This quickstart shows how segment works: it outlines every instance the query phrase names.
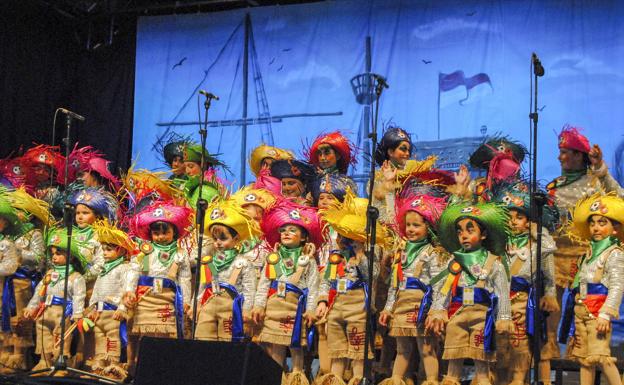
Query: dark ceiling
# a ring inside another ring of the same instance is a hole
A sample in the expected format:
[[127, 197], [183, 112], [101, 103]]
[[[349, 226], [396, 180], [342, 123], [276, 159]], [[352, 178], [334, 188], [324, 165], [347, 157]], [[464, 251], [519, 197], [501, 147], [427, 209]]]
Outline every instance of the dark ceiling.
[[325, 0], [181, 0], [177, 1], [165, 0], [37, 0], [40, 4], [61, 14], [66, 17], [79, 19], [109, 17], [115, 15], [133, 15], [140, 16], [185, 13], [212, 12], [239, 8], [275, 5], [282, 5], [317, 2]]

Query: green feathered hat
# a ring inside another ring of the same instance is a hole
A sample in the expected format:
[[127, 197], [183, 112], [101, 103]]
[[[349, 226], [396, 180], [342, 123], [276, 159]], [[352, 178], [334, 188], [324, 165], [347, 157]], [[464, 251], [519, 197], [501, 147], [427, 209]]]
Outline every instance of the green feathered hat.
[[194, 162], [200, 164], [201, 162], [202, 151], [204, 155], [205, 167], [215, 167], [219, 166], [223, 167], [225, 166], [216, 156], [211, 154], [204, 148], [200, 144], [192, 143], [186, 143], [183, 153], [183, 161], [188, 162]]
[[[493, 200], [503, 205], [509, 209], [515, 209], [522, 212], [533, 221], [537, 220], [531, 216], [531, 207], [529, 187], [527, 183], [523, 182], [519, 182], [497, 191], [497, 192]], [[546, 228], [550, 231], [554, 231], [558, 224], [560, 218], [559, 211], [552, 198], [547, 195], [547, 201], [542, 210], [542, 226]]]
[[9, 194], [7, 189], [1, 188], [0, 191], [0, 217], [4, 218], [7, 222], [7, 226], [2, 233], [11, 234], [17, 230], [20, 222], [16, 209], [12, 206]]
[[[46, 248], [55, 247], [67, 251], [67, 244], [68, 236], [66, 228], [50, 228], [47, 233], [46, 242]], [[85, 256], [81, 253], [76, 239], [72, 239], [71, 246], [71, 255], [79, 260], [83, 268], [86, 267], [89, 262]]]
[[451, 253], [461, 249], [456, 230], [456, 223], [460, 220], [466, 218], [472, 219], [479, 223], [487, 232], [487, 237], [482, 244], [486, 249], [497, 255], [503, 255], [506, 249], [507, 239], [510, 232], [508, 222], [509, 216], [506, 208], [502, 205], [495, 203], [486, 203], [476, 204], [462, 203], [454, 205], [449, 205], [443, 212], [440, 218], [438, 236], [441, 244]]

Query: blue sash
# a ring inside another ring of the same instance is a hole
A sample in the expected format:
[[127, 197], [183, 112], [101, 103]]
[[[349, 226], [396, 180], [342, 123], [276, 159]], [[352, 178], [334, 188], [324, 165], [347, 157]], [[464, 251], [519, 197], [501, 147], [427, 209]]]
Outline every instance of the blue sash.
[[[125, 319], [123, 319], [120, 323], [119, 329], [119, 333], [122, 349], [126, 349], [128, 341], [127, 330], [127, 323]], [[115, 311], [119, 308], [116, 305], [105, 302], [103, 304], [103, 310], [106, 311]]]
[[[231, 292], [234, 296], [232, 310], [232, 342], [242, 342], [245, 338], [243, 323], [243, 311], [242, 309], [244, 301], [244, 296], [237, 291], [236, 287], [227, 283], [223, 282], [219, 282], [219, 286], [226, 289]], [[203, 288], [212, 288], [212, 284], [205, 284]]]
[[[533, 336], [535, 331], [535, 326], [534, 319], [535, 313], [538, 309], [537, 302], [535, 297], [536, 293], [531, 284], [524, 278], [516, 276], [511, 276], [511, 292], [523, 292], [528, 293], [528, 299], [526, 309], [526, 323], [527, 335]], [[546, 321], [547, 313], [540, 311], [540, 321], [542, 333], [540, 334], [543, 341], [547, 341], [547, 323]]]
[[[176, 319], [177, 335], [178, 339], [182, 339], [184, 337], [183, 326], [184, 328], [183, 317], [183, 306], [184, 302], [182, 293], [181, 289], [173, 280], [166, 278], [159, 278], [157, 279], [162, 279], [163, 283], [163, 288], [168, 288], [174, 290], [175, 294], [174, 301], [174, 306]], [[143, 275], [139, 277], [138, 286], [144, 286], [153, 287], [153, 284], [155, 277]]]
[[[285, 283], [286, 287], [286, 292], [292, 292], [298, 295], [298, 303], [295, 317], [291, 339], [290, 347], [294, 347], [297, 348], [301, 347], [301, 333], [303, 325], [302, 317], [305, 310], [307, 296], [308, 294], [308, 288], [302, 290], [295, 285], [289, 283]], [[278, 286], [278, 281], [272, 280], [270, 288], [276, 291]]]
[[65, 305], [65, 316], [70, 318], [73, 312], [73, 304], [71, 300], [68, 300], [66, 304], [64, 304], [63, 298], [61, 297], [56, 296], [52, 296], [52, 300], [50, 304], [50, 306], [63, 306]]
[[[364, 307], [365, 309], [369, 299], [369, 295], [368, 286], [364, 280], [360, 279], [356, 280], [358, 281], [347, 281], [346, 290], [353, 290], [362, 289], [364, 290], [365, 298], [365, 300]], [[333, 280], [331, 283], [331, 289], [336, 290], [337, 290], [337, 280]]]
[[31, 281], [31, 292], [34, 293], [34, 290], [38, 282], [41, 278], [41, 274], [36, 271], [30, 271], [20, 267], [13, 275], [5, 277], [2, 296], [1, 315], [2, 313], [2, 325], [1, 327], [3, 332], [7, 332], [11, 330], [10, 323], [10, 318], [16, 316], [16, 302], [14, 288], [14, 279], [27, 279]]
[[[486, 314], [484, 332], [483, 330], [484, 340], [484, 350], [488, 353], [494, 352], [496, 348], [495, 343], [495, 321], [498, 309], [498, 298], [495, 293], [491, 293], [487, 290], [483, 288], [473, 287], [474, 299], [474, 303], [488, 306]], [[463, 303], [463, 287], [457, 285], [456, 289], [456, 293], [452, 298], [452, 302], [459, 303]]]
[[406, 278], [406, 284], [405, 289], [412, 290], [420, 290], [425, 293], [422, 299], [419, 310], [417, 319], [417, 323], [420, 327], [424, 322], [428, 312], [432, 304], [432, 289], [431, 285], [427, 285], [425, 284], [417, 278], [411, 277]]
[[[569, 337], [573, 336], [575, 332], [574, 315], [575, 297], [579, 292], [579, 288], [577, 287], [573, 289], [566, 289], [563, 298], [562, 315], [558, 333], [558, 342], [564, 344], [568, 342]], [[587, 294], [592, 295], [608, 295], [608, 288], [600, 283], [587, 283]]]

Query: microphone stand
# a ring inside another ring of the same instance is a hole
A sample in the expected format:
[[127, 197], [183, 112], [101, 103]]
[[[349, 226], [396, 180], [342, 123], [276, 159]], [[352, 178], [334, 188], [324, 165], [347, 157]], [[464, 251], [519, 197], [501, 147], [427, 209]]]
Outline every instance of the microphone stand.
[[375, 104], [374, 119], [371, 132], [368, 137], [371, 139], [371, 158], [370, 167], [366, 230], [369, 247], [367, 258], [368, 258], [368, 296], [365, 304], [366, 308], [366, 320], [364, 350], [364, 375], [360, 385], [374, 384], [371, 368], [371, 361], [369, 358], [369, 351], [372, 335], [372, 312], [371, 301], [374, 296], [373, 285], [373, 269], [375, 258], [376, 234], [376, 226], [379, 215], [379, 210], [372, 203], [375, 180], [375, 163], [373, 160], [377, 145], [377, 132], [379, 105], [380, 97], [384, 88], [389, 88], [384, 78], [378, 75], [371, 74], [376, 81], [375, 89], [376, 99]]
[[197, 243], [198, 241], [196, 262], [195, 281], [192, 310], [192, 320], [191, 339], [195, 340], [195, 335], [197, 312], [197, 296], [199, 292], [202, 252], [205, 229], [204, 231], [205, 215], [208, 203], [202, 196], [202, 191], [204, 179], [204, 170], [206, 161], [205, 156], [206, 152], [205, 147], [207, 137], [208, 117], [208, 113], [212, 100], [216, 96], [206, 93], [201, 93], [206, 96], [204, 104], [204, 122], [202, 127], [201, 123], [199, 132], [201, 144], [201, 153], [200, 168], [201, 168], [198, 200], [196, 206], [196, 222], [198, 229]]
[[[123, 384], [108, 378], [84, 371], [68, 366], [67, 359], [64, 355], [66, 326], [67, 316], [65, 312], [68, 296], [69, 267], [72, 255], [71, 252], [73, 225], [75, 207], [66, 200], [64, 207], [64, 224], [67, 229], [67, 256], [65, 264], [65, 270], [63, 294], [63, 311], [61, 314], [59, 355], [56, 361], [48, 368], [26, 373], [26, 375], [35, 375], [40, 373], [49, 372], [48, 376], [52, 376], [59, 371], [65, 371], [78, 375], [91, 377], [106, 383], [113, 384]], [[64, 184], [65, 191], [67, 189], [68, 183], [69, 156], [71, 149], [71, 127], [73, 118], [70, 114], [66, 114], [66, 136], [63, 140], [65, 147]]]
[[543, 207], [546, 202], [546, 196], [538, 190], [537, 173], [538, 137], [538, 110], [537, 106], [538, 86], [538, 78], [544, 75], [544, 69], [540, 61], [535, 53], [532, 54], [532, 61], [534, 90], [533, 101], [533, 111], [528, 115], [532, 123], [531, 142], [533, 146], [532, 169], [532, 175], [530, 188], [531, 212], [537, 225], [536, 244], [536, 256], [535, 279], [533, 282], [533, 289], [534, 303], [536, 307], [533, 316], [534, 332], [532, 337], [533, 367], [533, 379], [532, 384], [541, 385], [539, 374], [539, 366], [541, 359], [541, 350], [542, 326], [541, 321], [543, 317], [540, 307], [540, 301], [543, 295], [543, 273], [541, 268], [542, 258], [541, 252], [542, 248], [542, 221]]

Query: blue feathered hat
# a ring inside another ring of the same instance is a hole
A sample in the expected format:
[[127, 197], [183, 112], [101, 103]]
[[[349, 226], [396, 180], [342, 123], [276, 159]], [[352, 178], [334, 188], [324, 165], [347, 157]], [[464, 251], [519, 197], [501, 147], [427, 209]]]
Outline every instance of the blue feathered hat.
[[345, 175], [334, 173], [329, 173], [324, 175], [319, 175], [313, 182], [311, 186], [311, 193], [315, 204], [317, 204], [321, 193], [328, 193], [332, 195], [341, 202], [343, 201], [348, 187], [353, 193], [357, 193], [357, 187], [352, 179]]
[[117, 221], [117, 212], [119, 208], [118, 202], [113, 195], [102, 189], [89, 187], [91, 188], [88, 188], [76, 191], [70, 196], [69, 203], [73, 205], [82, 204], [88, 207], [102, 217], [107, 219], [112, 222]]

